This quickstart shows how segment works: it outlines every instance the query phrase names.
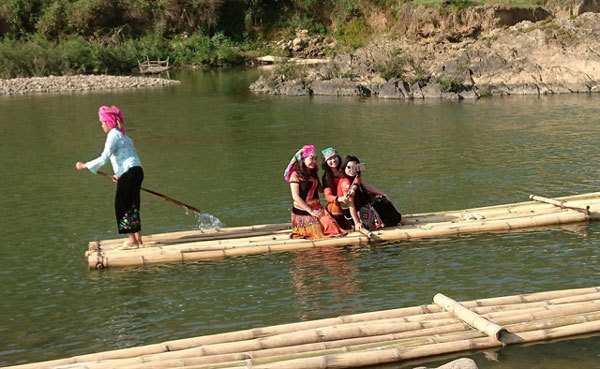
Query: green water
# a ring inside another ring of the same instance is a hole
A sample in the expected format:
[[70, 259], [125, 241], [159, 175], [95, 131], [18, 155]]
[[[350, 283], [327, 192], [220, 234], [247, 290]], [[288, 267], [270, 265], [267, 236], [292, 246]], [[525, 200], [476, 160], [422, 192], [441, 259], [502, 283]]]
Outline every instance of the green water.
[[[112, 206], [115, 184], [101, 177], [74, 170], [75, 161], [89, 161], [101, 152], [105, 137], [97, 121], [97, 106], [115, 104], [123, 109], [128, 133], [134, 140], [145, 170], [144, 186], [196, 206], [228, 226], [289, 222], [290, 194], [282, 175], [289, 159], [300, 146], [311, 143], [322, 149], [331, 145], [366, 162], [364, 179], [388, 193], [403, 213], [459, 209], [527, 200], [528, 195], [560, 196], [600, 191], [600, 94], [487, 99], [457, 103], [321, 97], [313, 98], [254, 96], [246, 88], [258, 75], [259, 71], [179, 72], [180, 86], [162, 89], [32, 96], [0, 97], [0, 227], [2, 238], [0, 249], [0, 366], [42, 361], [220, 332], [428, 303], [438, 291], [460, 300], [600, 285], [600, 224], [581, 224], [509, 233], [471, 235], [398, 243], [393, 245], [320, 250], [236, 258], [210, 262], [89, 271], [84, 256], [88, 240], [116, 237]], [[600, 368], [600, 340], [599, 336], [542, 345], [503, 348], [493, 362], [480, 353], [472, 355], [481, 368]], [[199, 220], [173, 205], [142, 194], [142, 218], [144, 234], [188, 230], [216, 222], [208, 217]]]

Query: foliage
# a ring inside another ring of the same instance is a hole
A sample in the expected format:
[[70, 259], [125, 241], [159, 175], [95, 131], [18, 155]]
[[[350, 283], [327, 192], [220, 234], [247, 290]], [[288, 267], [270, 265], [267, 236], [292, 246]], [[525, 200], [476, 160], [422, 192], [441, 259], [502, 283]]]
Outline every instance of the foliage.
[[464, 87], [462, 84], [458, 83], [453, 79], [448, 80], [444, 79], [439, 79], [439, 78], [434, 81], [442, 86], [441, 87], [444, 92], [453, 93], [458, 93], [462, 91], [464, 91]]
[[273, 70], [273, 75], [283, 75], [292, 80], [301, 80], [302, 83], [304, 83], [308, 73], [306, 66], [296, 64], [292, 62], [286, 62], [278, 63]]
[[[366, 44], [372, 32], [367, 25], [370, 8], [388, 9], [393, 13], [405, 3], [457, 9], [492, 2], [490, 0], [408, 0], [401, 2], [394, 0], [0, 0], [0, 73], [4, 76], [76, 73], [127, 73], [137, 67], [137, 61], [145, 58], [162, 59], [169, 57], [174, 65], [188, 64], [218, 66], [243, 63], [249, 45], [255, 48], [270, 37], [294, 36], [299, 29], [307, 29], [312, 36], [333, 34], [342, 50], [355, 49]], [[385, 78], [412, 76], [418, 67], [409, 59], [401, 57], [375, 66]], [[494, 0], [508, 5], [533, 6], [556, 0]], [[557, 31], [554, 23], [543, 23], [536, 27]]]
[[200, 33], [196, 33], [189, 36], [179, 36], [172, 40], [170, 47], [171, 54], [177, 64], [207, 65], [214, 66], [219, 66], [241, 64], [244, 59], [243, 53], [237, 45], [221, 33], [218, 33], [211, 37]]
[[340, 44], [340, 45], [355, 49], [364, 45], [368, 42], [369, 30], [365, 23], [361, 20], [357, 18], [354, 18], [350, 21], [342, 25], [336, 30], [335, 35], [336, 38]]
[[492, 93], [488, 90], [486, 89], [482, 89], [478, 91], [478, 93], [480, 98], [488, 98], [492, 97]]
[[394, 50], [391, 54], [388, 59], [378, 63], [375, 66], [375, 71], [379, 73], [384, 80], [388, 80], [396, 78], [404, 78], [406, 71], [407, 58], [402, 55], [400, 50]]

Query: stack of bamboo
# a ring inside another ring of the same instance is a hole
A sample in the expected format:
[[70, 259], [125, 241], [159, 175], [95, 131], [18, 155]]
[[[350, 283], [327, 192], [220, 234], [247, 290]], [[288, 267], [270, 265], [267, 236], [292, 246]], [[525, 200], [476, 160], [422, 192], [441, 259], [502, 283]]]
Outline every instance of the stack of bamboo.
[[410, 215], [405, 216], [410, 220], [418, 220], [418, 225], [387, 228], [368, 234], [355, 232], [344, 237], [316, 240], [290, 239], [290, 224], [278, 224], [231, 228], [217, 230], [178, 232], [144, 237], [144, 247], [137, 249], [122, 249], [122, 240], [95, 241], [90, 243], [86, 255], [89, 268], [116, 267], [219, 259], [224, 257], [301, 250], [327, 246], [332, 247], [364, 244], [375, 241], [395, 241], [482, 232], [501, 231], [568, 223], [582, 222], [600, 219], [600, 192], [561, 198], [557, 200], [534, 197], [536, 201], [532, 201], [473, 209]]
[[85, 355], [60, 360], [22, 365], [17, 368], [81, 368], [92, 369], [115, 368], [139, 369], [178, 368], [260, 368], [264, 369], [337, 368], [349, 368], [412, 360], [446, 354], [497, 348], [509, 345], [600, 333], [600, 286], [484, 299], [459, 303], [441, 294], [435, 295], [433, 304], [330, 318], [171, 341], [153, 345]]

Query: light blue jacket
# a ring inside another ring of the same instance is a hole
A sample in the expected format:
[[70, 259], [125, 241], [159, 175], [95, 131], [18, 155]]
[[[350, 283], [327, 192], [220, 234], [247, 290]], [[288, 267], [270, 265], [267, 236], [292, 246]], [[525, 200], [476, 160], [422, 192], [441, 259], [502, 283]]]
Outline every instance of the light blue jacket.
[[86, 167], [93, 173], [95, 173], [110, 159], [115, 176], [120, 176], [129, 169], [136, 166], [142, 166], [131, 138], [123, 134], [118, 129], [114, 128], [108, 133], [103, 153], [99, 157], [86, 163]]

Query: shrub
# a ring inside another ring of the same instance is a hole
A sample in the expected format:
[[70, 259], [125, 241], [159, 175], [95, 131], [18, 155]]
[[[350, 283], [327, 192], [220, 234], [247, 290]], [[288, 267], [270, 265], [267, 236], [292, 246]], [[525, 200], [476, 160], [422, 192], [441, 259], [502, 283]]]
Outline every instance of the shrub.
[[342, 25], [336, 30], [335, 35], [340, 44], [340, 45], [348, 47], [352, 49], [356, 49], [366, 44], [368, 40], [369, 32], [368, 28], [363, 21], [357, 18], [353, 18], [350, 22]]
[[58, 0], [45, 9], [43, 14], [37, 23], [36, 28], [38, 33], [40, 33], [46, 37], [52, 39], [56, 39], [67, 32], [68, 28], [68, 3], [64, 0]]
[[5, 78], [25, 77], [34, 76], [45, 76], [53, 74], [61, 74], [65, 68], [64, 59], [53, 44], [47, 41], [36, 39], [24, 41], [20, 41], [12, 39], [6, 39], [0, 45], [0, 77]]
[[387, 80], [395, 78], [403, 78], [405, 73], [406, 59], [399, 55], [393, 55], [388, 59], [382, 62], [377, 64], [375, 67], [376, 72], [380, 73], [381, 77]]
[[452, 79], [451, 80], [439, 79], [439, 78], [434, 81], [440, 84], [442, 89], [444, 92], [453, 93], [457, 93], [463, 91], [464, 91], [464, 86], [461, 84]]
[[92, 45], [80, 36], [71, 36], [71, 37], [62, 41], [58, 46], [61, 55], [63, 55], [65, 63], [65, 73], [92, 73], [94, 69], [94, 64], [92, 58]]
[[277, 74], [285, 76], [289, 79], [294, 80], [300, 79], [304, 79], [307, 75], [307, 70], [305, 66], [298, 65], [292, 62], [286, 62], [288, 61], [282, 63], [278, 63], [273, 70], [273, 74]]

